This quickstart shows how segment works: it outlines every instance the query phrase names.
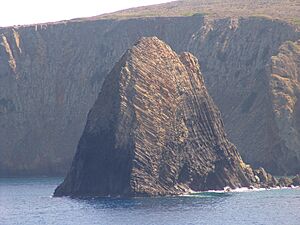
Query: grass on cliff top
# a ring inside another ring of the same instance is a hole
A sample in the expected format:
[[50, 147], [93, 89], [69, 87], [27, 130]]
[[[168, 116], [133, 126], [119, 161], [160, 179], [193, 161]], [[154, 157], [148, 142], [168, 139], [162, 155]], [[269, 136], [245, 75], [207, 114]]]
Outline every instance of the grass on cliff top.
[[184, 17], [196, 15], [203, 15], [210, 19], [219, 19], [231, 17], [256, 17], [272, 19], [278, 19], [289, 22], [296, 25], [300, 25], [300, 5], [299, 0], [256, 0], [255, 2], [246, 0], [216, 0], [212, 1], [208, 0], [181, 0], [158, 5], [148, 6], [129, 9], [90, 18], [93, 19], [122, 19], [148, 17], [161, 17], [184, 16]]
[[201, 12], [197, 12], [191, 11], [193, 12], [185, 12], [180, 15], [181, 16], [189, 17], [190, 16], [208, 16], [209, 14], [210, 13]]
[[294, 52], [300, 52], [300, 43], [291, 41], [289, 40], [290, 41], [286, 41], [286, 43], [290, 49], [291, 50]]
[[300, 25], [300, 18], [293, 18], [292, 22], [297, 25]]
[[256, 18], [267, 19], [275, 19], [271, 17], [271, 16], [263, 14], [254, 14], [250, 17]]

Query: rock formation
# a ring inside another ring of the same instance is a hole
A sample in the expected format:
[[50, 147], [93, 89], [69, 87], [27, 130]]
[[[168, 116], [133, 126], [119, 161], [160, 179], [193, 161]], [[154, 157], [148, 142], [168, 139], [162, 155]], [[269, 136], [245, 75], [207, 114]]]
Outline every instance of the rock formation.
[[293, 178], [293, 185], [296, 186], [300, 186], [300, 175], [299, 174]]
[[[236, 145], [245, 161], [255, 167], [262, 167], [273, 174], [280, 175], [289, 174], [294, 175], [299, 173], [300, 167], [299, 148], [295, 147], [297, 145], [286, 145], [286, 141], [279, 137], [283, 127], [278, 127], [275, 123], [275, 112], [274, 98], [272, 92], [272, 79], [270, 79], [272, 72], [272, 56], [278, 54], [279, 48], [285, 41], [279, 41], [286, 38], [296, 41], [299, 34], [290, 32], [283, 23], [281, 28], [270, 21], [258, 18], [249, 20], [239, 20], [236, 28], [225, 31], [222, 27], [231, 25], [228, 21], [223, 24], [214, 24], [211, 31], [201, 39], [200, 36], [193, 47], [191, 52], [198, 58], [202, 68], [202, 72], [206, 81], [209, 92], [222, 113], [226, 130], [231, 141]], [[296, 63], [286, 64], [297, 71]], [[300, 139], [300, 135], [294, 134], [294, 139]], [[284, 27], [281, 34], [275, 32], [279, 28], [280, 30]], [[295, 114], [292, 114], [290, 120], [295, 120]], [[287, 127], [291, 125], [291, 121]]]
[[[148, 196], [181, 194], [191, 190], [198, 191], [213, 189], [222, 189], [226, 186], [233, 188], [252, 185], [258, 183], [251, 168], [244, 164], [234, 145], [228, 141], [219, 112], [207, 92], [199, 67], [197, 59], [189, 53], [184, 53], [179, 56], [164, 43], [155, 37], [140, 39], [132, 49], [128, 50], [106, 78], [99, 96], [89, 114], [88, 119], [69, 173], [64, 181], [55, 191], [55, 196], [61, 196], [66, 195], [74, 197], [81, 196]], [[262, 179], [267, 173], [262, 168]], [[260, 181], [267, 184], [269, 180]]]
[[[269, 148], [271, 148], [273, 154], [275, 154], [270, 164], [277, 165], [278, 169], [279, 170], [299, 172], [300, 146], [300, 40], [296, 41], [297, 42], [288, 41], [282, 44], [277, 55], [273, 56], [271, 60], [269, 81], [271, 98], [273, 115], [272, 131], [274, 135], [273, 141], [270, 143]], [[277, 163], [275, 159], [281, 159]]]
[[[299, 141], [297, 116], [298, 108], [296, 87], [283, 84], [284, 91], [275, 90], [277, 79], [284, 76], [286, 70], [289, 81], [295, 81], [289, 76], [300, 67], [293, 49], [293, 55], [284, 49], [291, 43], [297, 45], [300, 35], [296, 28], [285, 21], [298, 21], [299, 7], [295, 1], [288, 0], [280, 1], [260, 1], [248, 7], [239, 7], [250, 3], [243, 0], [218, 0], [207, 4], [207, 0], [194, 0], [175, 2], [159, 6], [136, 9], [104, 17], [91, 18], [36, 25], [0, 28], [0, 176], [47, 175], [64, 175], [70, 166], [78, 140], [84, 127], [86, 116], [96, 99], [105, 77], [127, 48], [133, 45], [141, 36], [156, 36], [167, 43], [177, 52], [189, 51], [196, 56], [202, 66], [201, 70], [205, 79], [208, 90], [222, 114], [226, 130], [231, 141], [236, 145], [245, 161], [256, 167], [262, 166], [274, 174], [296, 174], [300, 172]], [[144, 18], [156, 12], [166, 17]], [[290, 100], [287, 104], [280, 100], [286, 93]], [[296, 110], [283, 112], [283, 104]], [[192, 15], [202, 9], [204, 14]], [[112, 19], [121, 17], [126, 14], [126, 19]], [[133, 19], [134, 15], [141, 17]], [[272, 75], [279, 73], [277, 77]]]
[[[87, 113], [95, 101], [100, 90], [105, 77], [120, 58], [126, 49], [133, 45], [142, 35], [157, 35], [166, 40], [174, 46], [186, 46], [190, 36], [197, 30], [199, 17], [188, 18], [145, 19], [137, 20], [116, 21], [106, 20], [91, 22], [47, 24], [24, 27], [4, 28], [0, 30], [0, 177], [12, 176], [65, 175], [69, 168], [76, 150], [76, 146], [84, 128]], [[121, 40], [118, 31], [123, 34]], [[176, 32], [180, 29], [180, 34]]]

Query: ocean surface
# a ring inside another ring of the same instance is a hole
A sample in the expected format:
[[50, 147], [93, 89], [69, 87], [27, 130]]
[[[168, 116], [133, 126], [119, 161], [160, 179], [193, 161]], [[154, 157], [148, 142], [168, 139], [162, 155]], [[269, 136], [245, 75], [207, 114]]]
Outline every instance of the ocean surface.
[[159, 224], [168, 225], [181, 224], [185, 225], [192, 224], [214, 224], [218, 225], [233, 224], [275, 224], [300, 225], [300, 188], [290, 189], [255, 191], [246, 191], [225, 193], [211, 192], [199, 193], [188, 196], [148, 198], [120, 199], [102, 198], [86, 199], [54, 198], [51, 196], [55, 188], [62, 180], [62, 178], [28, 178], [24, 179], [16, 178], [0, 179], [0, 225], [7, 225], [18, 224], [32, 225], [39, 224], [44, 225], [51, 224], [72, 225], [76, 224], [83, 225], [101, 224], [105, 225], [116, 224], [140, 225], [147, 224]]

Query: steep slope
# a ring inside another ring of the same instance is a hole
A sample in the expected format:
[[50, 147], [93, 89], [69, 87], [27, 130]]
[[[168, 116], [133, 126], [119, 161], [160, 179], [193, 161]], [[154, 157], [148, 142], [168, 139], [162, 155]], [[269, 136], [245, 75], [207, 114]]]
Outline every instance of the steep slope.
[[[273, 110], [274, 119], [273, 128], [276, 132], [276, 137], [270, 146], [272, 149], [273, 154], [275, 154], [274, 158], [285, 158], [280, 163], [279, 167], [288, 170], [300, 171], [300, 150], [300, 93], [300, 40], [295, 42], [287, 41], [279, 49], [279, 53], [275, 56], [272, 57], [271, 67], [271, 71], [269, 79]], [[269, 163], [274, 165], [274, 161]], [[286, 162], [288, 163], [281, 163]]]
[[195, 191], [214, 189], [222, 189], [226, 186], [236, 187], [252, 185], [251, 179], [255, 180], [252, 170], [243, 163], [234, 145], [230, 143], [226, 137], [220, 114], [206, 90], [198, 64], [197, 59], [188, 53], [184, 53], [179, 56], [166, 44], [155, 38], [142, 38], [131, 50], [127, 51], [105, 80], [102, 90], [95, 104], [88, 115], [88, 120], [84, 131], [79, 143], [72, 167], [63, 184], [59, 186], [55, 192], [55, 196], [69, 195], [74, 196], [131, 196], [181, 194], [191, 189]]
[[[274, 141], [277, 137], [278, 130], [274, 129], [274, 119], [272, 95], [270, 91], [270, 69], [269, 67], [272, 55], [276, 55], [283, 39], [297, 40], [297, 34], [293, 34], [289, 28], [283, 24], [279, 28], [278, 24], [269, 20], [259, 19], [241, 20], [222, 21], [225, 23], [215, 23], [209, 28], [209, 32], [202, 31], [190, 47], [191, 51], [199, 58], [209, 91], [222, 113], [226, 129], [232, 142], [236, 144], [246, 162], [256, 167], [261, 166], [275, 174], [294, 174], [299, 173], [299, 168], [292, 167], [285, 157], [278, 157], [273, 146]], [[298, 148], [286, 148], [282, 146], [279, 150], [288, 156], [290, 152], [299, 152]], [[224, 30], [224, 27], [232, 28]]]
[[[33, 175], [51, 175], [64, 174], [68, 169], [78, 141], [83, 130], [87, 112], [97, 97], [105, 77], [126, 50], [142, 36], [157, 36], [166, 42], [177, 52], [188, 51], [194, 54], [200, 62], [209, 92], [220, 109], [229, 137], [237, 146], [245, 161], [257, 167], [262, 166], [276, 174], [294, 174], [300, 172], [284, 157], [278, 157], [271, 145], [277, 139], [279, 130], [273, 127], [275, 118], [272, 93], [270, 87], [270, 73], [271, 57], [278, 55], [279, 47], [286, 41], [296, 42], [300, 37], [296, 29], [286, 22], [256, 17], [250, 18], [231, 18], [210, 20], [200, 15], [186, 17], [145, 18], [117, 20], [102, 20], [74, 22], [68, 21], [55, 24], [48, 24], [0, 29], [0, 172], [0, 176]], [[276, 151], [288, 155], [299, 152], [298, 148], [280, 146]], [[171, 9], [181, 9], [181, 5]], [[295, 158], [295, 162], [299, 165], [299, 159]], [[299, 6], [293, 6], [296, 11]]]

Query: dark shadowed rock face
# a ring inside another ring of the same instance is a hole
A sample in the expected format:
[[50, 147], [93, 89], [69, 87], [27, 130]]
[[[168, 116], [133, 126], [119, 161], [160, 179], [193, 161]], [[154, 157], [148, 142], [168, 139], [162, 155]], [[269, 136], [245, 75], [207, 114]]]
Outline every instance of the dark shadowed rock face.
[[126, 52], [107, 77], [96, 102], [89, 113], [87, 123], [79, 144], [71, 169], [65, 180], [55, 191], [55, 196], [147, 196], [180, 194], [192, 190], [196, 191], [212, 189], [222, 189], [226, 186], [234, 187], [249, 186], [255, 182], [254, 174], [251, 168], [243, 163], [234, 145], [227, 140], [219, 110], [215, 106], [205, 87], [196, 57], [188, 53], [184, 53], [179, 56], [165, 43], [155, 38], [143, 38], [130, 50]]

